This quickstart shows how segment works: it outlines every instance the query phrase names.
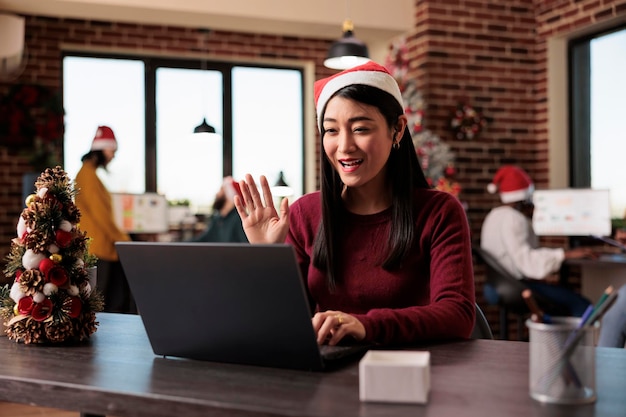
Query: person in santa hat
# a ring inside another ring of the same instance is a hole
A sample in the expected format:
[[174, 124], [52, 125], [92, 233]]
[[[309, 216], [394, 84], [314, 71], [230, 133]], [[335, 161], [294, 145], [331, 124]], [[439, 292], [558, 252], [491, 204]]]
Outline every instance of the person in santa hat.
[[381, 345], [410, 345], [428, 340], [469, 338], [475, 323], [475, 298], [470, 233], [465, 211], [459, 200], [450, 194], [430, 188], [420, 167], [409, 129], [399, 86], [391, 74], [379, 64], [370, 62], [317, 81], [314, 87], [318, 126], [321, 138], [320, 190], [300, 197], [290, 207], [287, 199], [282, 200], [277, 213], [267, 179], [260, 176], [260, 191], [250, 175], [240, 182], [243, 199], [236, 197], [235, 203], [250, 243], [290, 243], [294, 248], [314, 311], [312, 323], [319, 344], [335, 345], [343, 339]]
[[237, 193], [240, 185], [230, 176], [224, 178], [221, 186], [215, 196], [212, 208], [213, 212], [206, 228], [201, 234], [190, 241], [197, 242], [248, 242], [248, 241], [243, 229], [241, 219], [236, 210], [234, 202], [234, 198]]
[[566, 314], [580, 317], [591, 302], [574, 291], [556, 284], [557, 273], [565, 259], [578, 258], [591, 258], [595, 256], [591, 248], [583, 247], [567, 250], [560, 248], [539, 247], [539, 239], [532, 228], [532, 218], [534, 207], [532, 200], [534, 185], [526, 171], [516, 165], [506, 165], [499, 168], [487, 188], [490, 193], [498, 193], [502, 204], [489, 212], [481, 227], [481, 248], [493, 255], [507, 271], [522, 281], [534, 292], [553, 302], [554, 306], [541, 306], [548, 310], [553, 309], [553, 313]]
[[98, 258], [97, 267], [97, 289], [104, 295], [104, 311], [108, 312], [131, 313], [137, 313], [135, 304], [115, 247], [115, 241], [127, 241], [131, 240], [130, 236], [118, 227], [115, 221], [111, 195], [97, 175], [97, 168], [105, 169], [115, 156], [118, 147], [116, 138], [111, 128], [107, 126], [98, 126], [89, 151], [81, 158], [82, 166], [74, 180], [78, 191], [74, 201], [81, 213], [81, 230], [85, 231], [90, 238], [89, 252]]

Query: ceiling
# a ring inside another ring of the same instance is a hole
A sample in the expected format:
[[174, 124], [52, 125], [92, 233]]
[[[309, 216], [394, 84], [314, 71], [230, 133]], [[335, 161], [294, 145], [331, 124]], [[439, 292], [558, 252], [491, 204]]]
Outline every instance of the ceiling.
[[343, 2], [334, 0], [187, 0], [0, 0], [0, 11], [57, 17], [115, 21], [206, 28], [211, 29], [333, 39], [340, 38], [342, 23], [345, 18], [351, 18], [355, 26], [354, 35], [367, 43], [371, 52], [387, 48], [390, 40], [399, 35], [408, 32], [413, 26], [414, 5], [412, 0], [347, 0]]

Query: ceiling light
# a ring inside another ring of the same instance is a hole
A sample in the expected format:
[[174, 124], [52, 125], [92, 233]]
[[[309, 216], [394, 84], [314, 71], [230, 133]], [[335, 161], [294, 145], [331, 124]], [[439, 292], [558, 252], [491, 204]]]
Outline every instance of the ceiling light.
[[[194, 128], [194, 134], [199, 134], [215, 136], [220, 136], [216, 133], [216, 129], [206, 122], [206, 117], [204, 117], [202, 123]], [[201, 29], [200, 31], [203, 35], [203, 53], [206, 54], [206, 39], [211, 30], [205, 29]], [[205, 88], [202, 88], [205, 86], [201, 86], [203, 93], [203, 112], [206, 107], [206, 97], [204, 93]], [[206, 60], [203, 55], [201, 66], [202, 71], [205, 72], [206, 70]]]
[[272, 194], [277, 197], [281, 198], [288, 197], [293, 195], [293, 189], [287, 184], [285, 180], [283, 171], [280, 171], [278, 179], [272, 188]]
[[355, 37], [353, 32], [354, 28], [353, 22], [349, 19], [346, 19], [343, 24], [343, 37], [332, 44], [328, 52], [324, 65], [329, 68], [341, 70], [347, 69], [370, 61], [367, 45]]
[[201, 124], [196, 127], [195, 126], [194, 133], [204, 133], [215, 134], [216, 132], [215, 128], [207, 123], [206, 118], [203, 118], [203, 120]]

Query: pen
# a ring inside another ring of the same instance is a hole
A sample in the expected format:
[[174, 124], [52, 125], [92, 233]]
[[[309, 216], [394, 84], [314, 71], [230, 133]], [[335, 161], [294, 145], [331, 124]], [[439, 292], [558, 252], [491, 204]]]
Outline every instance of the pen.
[[[564, 345], [564, 346], [568, 346], [573, 340], [576, 337], [577, 333], [587, 322], [595, 309], [591, 303], [582, 315], [580, 320], [576, 328], [569, 335]], [[581, 383], [576, 373], [568, 359], [567, 368], [568, 372], [566, 376], [568, 381], [573, 380], [577, 387], [581, 387]]]
[[545, 314], [538, 305], [536, 301], [532, 295], [532, 291], [530, 289], [526, 289], [522, 291], [522, 296], [528, 307], [531, 313], [531, 320], [535, 322], [542, 323], [550, 323], [551, 319], [549, 315]]
[[596, 310], [604, 303], [607, 298], [613, 291], [613, 286], [611, 285], [609, 285], [605, 290], [594, 306], [594, 310]]

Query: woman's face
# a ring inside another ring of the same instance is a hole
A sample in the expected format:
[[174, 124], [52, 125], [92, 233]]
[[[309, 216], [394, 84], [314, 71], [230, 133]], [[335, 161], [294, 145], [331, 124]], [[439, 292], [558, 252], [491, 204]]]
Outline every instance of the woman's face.
[[[325, 133], [323, 139], [323, 145], [325, 153], [330, 162], [339, 174], [343, 183], [349, 187], [358, 187], [368, 184], [374, 179], [384, 180], [385, 168], [393, 143], [394, 134], [402, 136], [389, 127], [384, 117], [376, 107], [338, 96], [329, 100], [323, 118], [323, 126]], [[398, 128], [401, 133], [406, 123], [401, 117]]]
[[116, 150], [110, 149], [105, 149], [102, 151], [105, 158], [105, 167], [113, 160], [115, 156]]

